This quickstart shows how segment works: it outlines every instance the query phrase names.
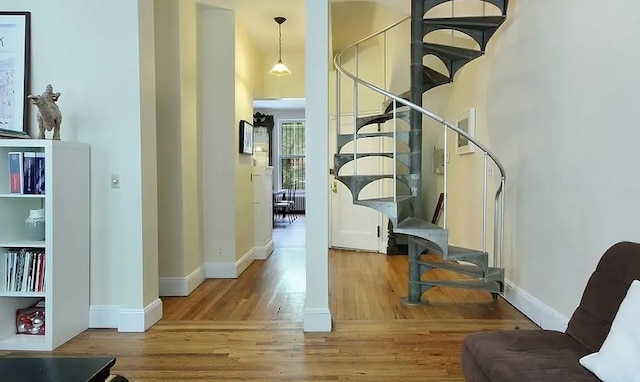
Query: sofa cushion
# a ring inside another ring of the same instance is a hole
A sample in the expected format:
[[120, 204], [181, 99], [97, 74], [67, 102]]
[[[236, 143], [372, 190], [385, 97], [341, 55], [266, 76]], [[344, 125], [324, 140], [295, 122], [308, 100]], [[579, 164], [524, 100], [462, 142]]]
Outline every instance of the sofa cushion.
[[640, 382], [640, 369], [637, 362], [640, 358], [640, 328], [638, 324], [640, 317], [640, 281], [636, 280], [632, 284], [615, 317], [608, 335], [599, 351], [581, 358], [580, 363], [604, 382]]
[[481, 332], [470, 334], [464, 340], [461, 358], [463, 371], [467, 381], [517, 382], [547, 382], [561, 382], [565, 381], [580, 382], [600, 382], [595, 376], [579, 364], [579, 359], [590, 352], [567, 334], [555, 331], [525, 330], [508, 330], [504, 331]]
[[619, 307], [627, 292], [633, 280], [640, 278], [640, 244], [628, 242], [620, 242], [609, 248], [601, 258], [594, 272], [589, 279], [578, 308], [574, 311], [567, 328], [566, 333], [579, 342], [593, 353], [599, 350], [608, 334], [611, 326]]

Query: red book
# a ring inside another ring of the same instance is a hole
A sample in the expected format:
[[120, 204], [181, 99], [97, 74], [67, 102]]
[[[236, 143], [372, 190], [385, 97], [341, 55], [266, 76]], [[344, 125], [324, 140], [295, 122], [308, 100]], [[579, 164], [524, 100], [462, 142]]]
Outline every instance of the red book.
[[9, 160], [10, 186], [10, 193], [16, 193], [21, 194], [24, 192], [23, 175], [23, 152], [8, 152]]

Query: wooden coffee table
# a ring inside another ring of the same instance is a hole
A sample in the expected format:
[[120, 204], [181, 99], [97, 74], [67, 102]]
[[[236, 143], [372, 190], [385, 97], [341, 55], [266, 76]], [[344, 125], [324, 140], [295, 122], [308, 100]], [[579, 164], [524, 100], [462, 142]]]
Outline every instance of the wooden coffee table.
[[12, 358], [8, 357], [4, 358], [0, 358], [0, 377], [3, 381], [20, 382], [69, 382], [73, 381], [82, 382], [104, 382], [110, 375], [110, 369], [114, 366], [116, 359], [112, 357], [93, 357], [71, 358], [54, 357], [50, 358]]

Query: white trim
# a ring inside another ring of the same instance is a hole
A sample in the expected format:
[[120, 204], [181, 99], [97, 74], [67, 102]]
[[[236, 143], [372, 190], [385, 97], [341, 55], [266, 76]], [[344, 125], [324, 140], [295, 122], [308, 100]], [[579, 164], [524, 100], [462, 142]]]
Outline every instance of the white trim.
[[505, 279], [505, 287], [504, 298], [512, 305], [539, 326], [544, 329], [549, 330], [555, 330], [563, 332], [566, 330], [569, 319], [545, 304], [507, 279]]
[[252, 248], [243, 256], [235, 262], [212, 262], [204, 264], [205, 270], [205, 278], [224, 278], [234, 279], [240, 276], [254, 260], [254, 248]]
[[118, 328], [118, 319], [120, 310], [120, 306], [116, 305], [90, 305], [89, 310], [89, 328], [107, 328], [114, 329]]
[[158, 299], [153, 302], [143, 309], [122, 309], [117, 305], [91, 305], [89, 309], [89, 328], [103, 328], [118, 329], [119, 332], [143, 332], [157, 322], [162, 318], [162, 301]]
[[310, 309], [305, 309], [303, 319], [303, 328], [304, 332], [332, 332], [332, 320], [331, 313], [329, 309]]
[[193, 292], [205, 279], [204, 265], [201, 265], [190, 274], [187, 277], [187, 296]]
[[120, 332], [144, 332], [162, 318], [162, 300], [157, 299], [143, 309], [120, 309], [119, 315], [118, 330]]
[[268, 259], [273, 252], [274, 250], [274, 243], [272, 239], [264, 246], [257, 246], [254, 248], [255, 260], [264, 260]]
[[247, 253], [238, 260], [237, 260], [235, 264], [237, 275], [236, 277], [240, 276], [251, 264], [254, 260], [255, 258], [254, 254], [256, 249], [252, 248], [247, 252]]
[[187, 296], [205, 280], [205, 274], [204, 267], [203, 265], [199, 267], [186, 277], [159, 277], [159, 296]]

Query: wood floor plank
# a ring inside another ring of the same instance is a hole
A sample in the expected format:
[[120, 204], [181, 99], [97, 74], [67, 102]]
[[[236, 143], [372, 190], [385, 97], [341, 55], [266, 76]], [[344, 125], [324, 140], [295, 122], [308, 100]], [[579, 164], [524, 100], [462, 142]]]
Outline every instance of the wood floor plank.
[[[118, 357], [113, 371], [138, 382], [179, 381], [356, 381], [405, 382], [420, 381], [443, 382], [464, 381], [458, 360], [462, 341], [467, 334], [479, 331], [509, 329], [538, 330], [536, 326], [502, 299], [494, 301], [488, 293], [436, 287], [426, 294], [430, 304], [415, 307], [404, 305], [400, 300], [407, 294], [406, 257], [347, 251], [331, 251], [329, 269], [331, 311], [334, 319], [332, 333], [304, 333], [302, 324], [305, 290], [303, 219], [299, 218], [292, 225], [284, 224], [275, 233], [277, 249], [267, 261], [255, 261], [237, 280], [207, 280], [187, 298], [163, 298], [164, 318], [145, 333], [118, 333], [114, 330], [88, 330], [51, 353], [0, 352], [1, 357], [28, 356], [63, 356], [106, 355]], [[428, 278], [453, 277], [452, 273], [433, 271]]]

